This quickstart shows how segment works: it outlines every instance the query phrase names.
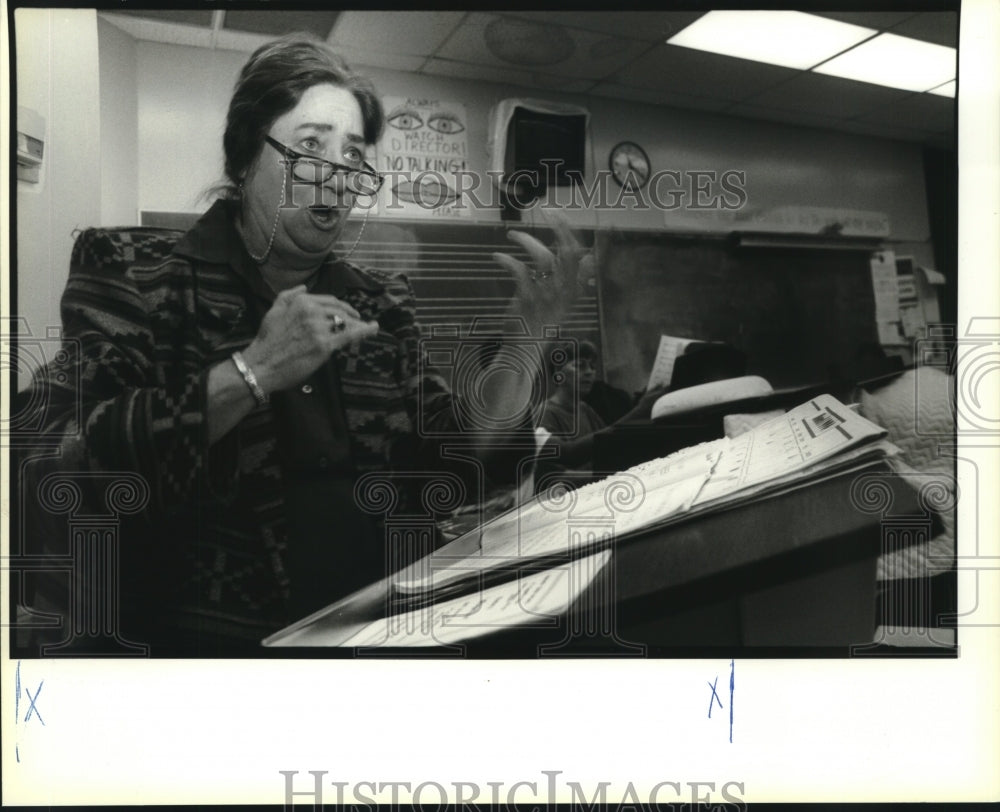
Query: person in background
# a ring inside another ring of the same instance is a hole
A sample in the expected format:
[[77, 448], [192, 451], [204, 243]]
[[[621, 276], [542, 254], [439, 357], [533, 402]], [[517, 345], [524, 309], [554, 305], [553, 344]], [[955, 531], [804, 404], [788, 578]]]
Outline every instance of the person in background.
[[561, 366], [553, 365], [550, 378], [551, 392], [544, 405], [538, 424], [552, 434], [572, 439], [593, 434], [608, 424], [592, 407], [585, 402], [596, 380], [597, 360], [597, 350], [593, 343], [585, 340], [575, 343], [575, 357], [569, 357]]
[[[631, 412], [642, 393], [635, 396], [598, 378], [595, 373], [588, 392], [581, 389], [582, 400], [596, 412], [607, 425], [615, 423]], [[596, 348], [593, 348], [594, 365], [597, 358]]]
[[598, 434], [611, 430], [615, 424], [648, 418], [653, 402], [664, 393], [666, 389], [655, 389], [641, 395], [635, 404], [626, 409], [612, 422], [607, 422], [585, 400], [595, 384], [597, 364], [597, 349], [593, 343], [585, 340], [576, 342], [575, 347], [561, 364], [551, 363], [549, 373], [550, 393], [539, 415], [536, 432], [540, 450], [536, 473], [536, 489], [544, 488], [548, 477], [555, 474], [565, 477], [568, 482], [578, 486], [610, 472], [595, 472], [593, 468], [594, 439]]
[[[151, 499], [131, 525], [121, 524], [122, 629], [129, 640], [152, 645], [152, 654], [207, 656], [254, 653], [264, 636], [386, 574], [388, 552], [381, 526], [357, 504], [355, 485], [363, 473], [448, 469], [420, 427], [463, 430], [457, 420], [456, 394], [420, 354], [413, 291], [404, 276], [357, 267], [335, 248], [353, 207], [370, 208], [383, 180], [364, 157], [382, 133], [384, 112], [371, 82], [353, 72], [327, 44], [305, 36], [288, 36], [260, 47], [241, 70], [229, 106], [223, 140], [226, 180], [215, 203], [160, 262], [131, 265], [123, 277], [112, 278], [99, 267], [74, 268], [62, 298], [66, 358], [43, 369], [33, 385], [47, 399], [46, 434], [63, 439], [51, 465], [32, 468], [38, 480], [49, 470], [86, 477], [123, 472], [137, 474], [147, 482]], [[566, 226], [557, 223], [555, 252], [523, 232], [510, 232], [532, 261], [496, 255], [518, 282], [510, 313], [523, 318], [534, 335], [563, 322], [576, 294], [577, 272], [585, 253]], [[530, 380], [510, 372], [501, 347], [479, 400], [488, 406], [487, 429], [471, 431], [479, 455], [514, 478], [518, 461], [490, 443], [489, 419], [506, 426], [523, 411], [522, 431], [531, 436]], [[79, 370], [80, 390], [66, 383], [68, 366]], [[53, 606], [58, 596], [41, 594], [39, 609]], [[65, 548], [65, 534], [45, 536]]]

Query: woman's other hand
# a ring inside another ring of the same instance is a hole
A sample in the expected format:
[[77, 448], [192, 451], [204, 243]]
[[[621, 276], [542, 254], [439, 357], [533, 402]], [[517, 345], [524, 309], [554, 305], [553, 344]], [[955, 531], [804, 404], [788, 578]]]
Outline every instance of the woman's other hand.
[[492, 258], [514, 276], [517, 286], [511, 305], [510, 314], [524, 319], [532, 335], [541, 335], [543, 327], [557, 327], [565, 324], [576, 299], [581, 282], [593, 274], [594, 258], [578, 241], [563, 217], [552, 217], [552, 224], [555, 235], [556, 249], [552, 250], [534, 237], [522, 231], [513, 230], [508, 232], [508, 237], [531, 256], [531, 265], [504, 253], [494, 253]]
[[307, 378], [337, 350], [376, 334], [379, 328], [377, 322], [365, 322], [353, 307], [331, 295], [309, 294], [303, 284], [279, 293], [270, 309], [265, 315], [256, 337], [243, 354], [266, 394], [295, 386]]

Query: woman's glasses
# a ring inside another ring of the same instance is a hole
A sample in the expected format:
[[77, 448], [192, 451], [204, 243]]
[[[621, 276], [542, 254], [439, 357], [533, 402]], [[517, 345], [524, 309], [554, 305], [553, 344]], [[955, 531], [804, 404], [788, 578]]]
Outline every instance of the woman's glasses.
[[319, 185], [329, 182], [335, 175], [339, 177], [350, 192], [363, 196], [373, 196], [380, 188], [384, 179], [367, 162], [362, 162], [361, 169], [331, 162], [321, 158], [300, 153], [281, 143], [266, 134], [264, 140], [286, 157], [291, 174], [296, 180], [315, 185]]

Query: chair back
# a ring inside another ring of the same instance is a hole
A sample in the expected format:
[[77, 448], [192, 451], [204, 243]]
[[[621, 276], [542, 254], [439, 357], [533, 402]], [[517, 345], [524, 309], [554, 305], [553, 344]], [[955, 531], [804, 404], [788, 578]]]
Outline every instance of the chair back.
[[137, 227], [112, 227], [88, 228], [80, 231], [77, 235], [71, 255], [70, 266], [70, 276], [79, 268], [85, 268], [92, 272], [96, 269], [106, 269], [109, 274], [121, 274], [128, 267], [136, 262], [157, 262], [168, 255], [184, 232], [179, 230], [141, 226]]

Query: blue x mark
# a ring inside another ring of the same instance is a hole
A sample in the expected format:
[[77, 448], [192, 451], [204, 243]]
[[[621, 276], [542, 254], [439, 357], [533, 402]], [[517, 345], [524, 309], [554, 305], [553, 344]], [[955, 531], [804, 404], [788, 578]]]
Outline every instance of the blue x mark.
[[29, 689], [25, 688], [25, 692], [29, 698], [30, 704], [24, 719], [26, 724], [34, 714], [38, 719], [41, 724], [45, 725], [44, 721], [39, 712], [36, 706], [37, 698], [41, 691], [44, 684], [44, 679], [39, 685], [34, 695], [32, 695]]
[[710, 705], [708, 711], [708, 718], [711, 718], [713, 707], [716, 701], [722, 710], [723, 706], [719, 697], [716, 688], [718, 679], [718, 675], [713, 683], [707, 683], [712, 691], [712, 696], [710, 700]]

